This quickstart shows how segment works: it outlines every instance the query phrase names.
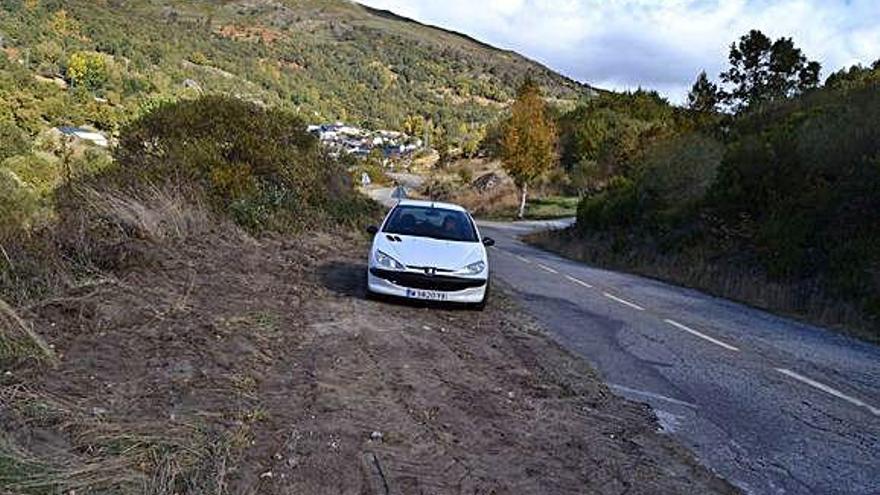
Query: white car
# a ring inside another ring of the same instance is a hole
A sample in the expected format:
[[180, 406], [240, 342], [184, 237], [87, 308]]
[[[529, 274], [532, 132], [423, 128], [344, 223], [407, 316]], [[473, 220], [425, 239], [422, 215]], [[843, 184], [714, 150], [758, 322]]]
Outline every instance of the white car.
[[481, 236], [471, 216], [464, 208], [452, 204], [427, 201], [402, 200], [390, 210], [380, 227], [371, 226], [367, 229], [374, 237], [368, 263], [367, 295], [380, 295], [423, 300], [471, 304], [480, 309], [484, 307], [489, 295], [489, 267], [486, 247], [495, 245], [491, 238]]

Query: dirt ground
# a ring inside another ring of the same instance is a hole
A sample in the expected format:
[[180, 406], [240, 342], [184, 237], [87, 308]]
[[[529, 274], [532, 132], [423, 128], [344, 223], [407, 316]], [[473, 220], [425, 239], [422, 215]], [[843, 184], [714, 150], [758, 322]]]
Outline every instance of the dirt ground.
[[131, 248], [131, 259], [111, 277], [98, 277], [72, 293], [19, 310], [59, 355], [59, 364], [48, 368], [20, 367], [0, 377], [0, 493], [400, 494], [733, 493], [734, 489], [696, 464], [689, 453], [661, 433], [648, 407], [615, 397], [587, 364], [562, 350], [498, 291], [485, 312], [368, 301], [363, 297], [365, 240], [334, 235], [256, 241], [242, 234], [221, 233], [166, 247]]

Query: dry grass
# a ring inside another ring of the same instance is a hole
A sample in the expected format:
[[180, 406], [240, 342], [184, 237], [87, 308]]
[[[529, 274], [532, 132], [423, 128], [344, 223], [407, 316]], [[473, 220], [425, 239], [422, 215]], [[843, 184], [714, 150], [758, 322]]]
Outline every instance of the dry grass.
[[481, 192], [472, 188], [466, 188], [460, 193], [454, 196], [453, 201], [463, 206], [472, 212], [475, 216], [482, 217], [494, 217], [504, 213], [515, 214], [519, 205], [519, 194], [515, 187], [512, 183], [505, 182], [494, 188], [485, 192]]
[[855, 304], [830, 297], [817, 280], [783, 283], [772, 280], [765, 274], [714, 262], [710, 256], [698, 250], [668, 253], [650, 252], [643, 250], [615, 250], [612, 241], [595, 237], [581, 238], [567, 231], [558, 231], [538, 234], [528, 237], [530, 242], [573, 259], [580, 260], [606, 267], [630, 272], [701, 290], [714, 295], [737, 301], [762, 309], [792, 317], [816, 324], [832, 327], [870, 341], [880, 341], [875, 322], [870, 321]]
[[161, 188], [151, 185], [140, 187], [136, 192], [86, 186], [75, 189], [75, 211], [65, 210], [66, 218], [76, 220], [83, 228], [89, 224], [101, 224], [112, 237], [128, 237], [158, 242], [170, 239], [182, 239], [207, 231], [217, 223], [195, 194], [188, 195], [183, 191], [169, 187]]
[[[0, 487], [15, 494], [78, 493], [227, 494], [228, 469], [233, 451], [245, 442], [237, 431], [230, 434], [206, 431], [194, 424], [157, 423], [115, 424], [106, 422], [96, 415], [80, 412], [75, 404], [43, 393], [34, 392], [20, 385], [0, 388], [0, 413], [8, 425], [15, 427], [15, 433], [0, 433]], [[50, 450], [30, 451], [28, 439], [38, 431], [44, 436], [50, 431], [59, 436]]]
[[40, 336], [23, 320], [17, 314], [6, 302], [0, 299], [0, 367], [6, 368], [24, 361], [33, 361], [39, 363], [51, 363], [55, 361], [54, 353]]

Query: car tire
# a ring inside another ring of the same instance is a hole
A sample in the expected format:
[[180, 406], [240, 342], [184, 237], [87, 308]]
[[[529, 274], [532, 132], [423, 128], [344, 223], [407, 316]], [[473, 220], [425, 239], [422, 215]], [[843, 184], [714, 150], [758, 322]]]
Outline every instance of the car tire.
[[370, 289], [368, 280], [365, 280], [364, 283], [365, 299], [368, 300], [375, 301], [379, 300], [379, 294], [378, 294], [374, 292]]

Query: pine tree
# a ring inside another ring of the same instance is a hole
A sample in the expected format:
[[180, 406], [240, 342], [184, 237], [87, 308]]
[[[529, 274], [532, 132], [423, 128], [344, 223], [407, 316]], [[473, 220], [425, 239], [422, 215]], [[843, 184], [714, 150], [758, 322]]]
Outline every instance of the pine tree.
[[688, 108], [697, 112], [704, 113], [711, 113], [716, 111], [720, 101], [720, 96], [718, 87], [708, 79], [706, 72], [702, 70], [688, 95]]
[[731, 87], [731, 91], [723, 93], [725, 102], [738, 110], [762, 103], [791, 97], [818, 86], [821, 65], [814, 61], [808, 62], [801, 50], [795, 46], [791, 38], [779, 38], [775, 42], [758, 30], [752, 30], [746, 35], [741, 37], [739, 42], [731, 45], [729, 56], [730, 67], [720, 75], [721, 79]]
[[518, 218], [524, 217], [528, 188], [532, 182], [552, 167], [557, 161], [556, 147], [558, 138], [555, 124], [549, 116], [539, 88], [532, 80], [527, 78], [518, 90], [516, 99], [511, 108], [511, 116], [505, 123], [501, 146], [502, 161], [505, 170], [513, 179], [521, 194]]

